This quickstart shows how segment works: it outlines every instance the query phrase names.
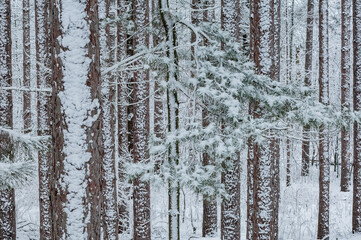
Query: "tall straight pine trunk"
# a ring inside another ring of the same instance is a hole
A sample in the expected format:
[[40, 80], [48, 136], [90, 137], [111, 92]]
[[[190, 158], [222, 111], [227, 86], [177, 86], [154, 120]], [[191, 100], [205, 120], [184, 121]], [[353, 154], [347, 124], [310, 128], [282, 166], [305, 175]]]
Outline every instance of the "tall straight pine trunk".
[[[226, 168], [222, 174], [221, 178], [228, 196], [228, 199], [223, 199], [221, 207], [221, 240], [227, 240], [240, 239], [241, 234], [240, 229], [241, 224], [240, 215], [240, 156], [233, 156], [227, 159], [224, 159]], [[240, 2], [235, 0], [221, 0], [221, 23], [222, 29], [230, 34], [235, 42], [240, 42], [241, 37], [240, 32]]]
[[[115, 144], [116, 124], [116, 105], [114, 104], [116, 101], [116, 72], [109, 72], [101, 76], [102, 80], [102, 105], [101, 105], [103, 113], [102, 125], [102, 133], [104, 150], [104, 154], [102, 164], [102, 190], [103, 198], [102, 207], [103, 211], [102, 216], [103, 238], [105, 240], [118, 240], [118, 217], [116, 173], [116, 148]], [[99, 18], [103, 21], [107, 23], [100, 31], [100, 43], [102, 55], [101, 62], [102, 68], [110, 67], [114, 65], [116, 61], [116, 25], [112, 22], [117, 16], [117, 4], [115, 0], [99, 0]]]
[[[265, 140], [261, 142], [256, 142], [254, 138], [249, 139], [248, 162], [248, 193], [248, 214], [247, 239], [277, 239], [278, 235], [278, 229], [276, 225], [278, 222], [278, 213], [279, 183], [277, 166], [278, 150], [272, 131], [268, 131], [265, 136]], [[273, 43], [278, 42], [277, 36], [275, 37], [273, 29], [279, 28], [273, 25], [278, 24], [274, 19], [278, 19], [277, 12], [279, 10], [278, 3], [268, 0], [254, 0], [251, 4], [251, 26], [250, 30], [251, 38], [251, 59], [254, 61], [257, 73], [263, 75], [271, 77], [276, 77], [273, 68], [277, 64], [273, 55], [275, 50]], [[250, 113], [254, 118], [258, 118], [262, 117], [262, 109], [258, 102], [250, 102]]]
[[52, 99], [53, 109], [52, 124], [54, 168], [55, 187], [52, 191], [54, 202], [54, 239], [100, 239], [101, 233], [101, 204], [102, 200], [101, 187], [101, 166], [103, 153], [102, 146], [102, 113], [100, 107], [102, 103], [101, 94], [99, 44], [98, 38], [99, 34], [99, 26], [97, 0], [63, 0], [59, 1], [50, 0], [50, 19], [52, 47], [53, 90]]
[[[351, 32], [352, 6], [352, 0], [342, 0], [341, 3], [342, 32], [341, 33], [341, 109], [343, 112], [351, 109], [351, 63], [352, 65], [351, 54], [352, 45], [351, 41], [352, 37]], [[341, 133], [341, 191], [346, 192], [350, 191], [351, 179], [351, 134], [350, 130], [342, 128]]]
[[[319, 130], [319, 203], [318, 228], [317, 239], [329, 239], [329, 195], [330, 173], [329, 150], [328, 132], [326, 127], [322, 125]], [[329, 103], [329, 67], [328, 44], [328, 0], [320, 0], [319, 3], [319, 60], [320, 58], [319, 67], [319, 102], [327, 106]]]
[[[312, 78], [312, 63], [313, 45], [313, 41], [314, 9], [314, 0], [307, 0], [307, 17], [306, 38], [306, 42], [305, 65], [305, 73], [304, 84], [309, 87], [311, 86]], [[310, 130], [310, 125], [305, 125], [307, 126], [303, 126], [303, 130], [302, 135], [303, 133], [302, 146], [302, 163], [301, 176], [308, 176], [309, 172], [310, 158], [310, 138], [309, 134]]]
[[[8, 90], [1, 90], [1, 88], [12, 86], [12, 61], [11, 21], [11, 0], [4, 0], [0, 5], [0, 37], [1, 41], [0, 46], [0, 127], [11, 129], [13, 127], [12, 110], [12, 93]], [[16, 240], [16, 229], [15, 206], [15, 193], [13, 188], [8, 188], [4, 189], [0, 189], [0, 239]], [[13, 161], [14, 153], [10, 142], [4, 138], [0, 138], [0, 158], [9, 158], [10, 161]]]
[[[357, 0], [353, 0], [353, 49], [354, 61], [353, 65], [354, 69], [353, 88], [353, 97], [354, 111], [361, 111], [361, 2]], [[353, 233], [361, 233], [361, 129], [359, 123], [355, 122], [354, 125], [354, 167], [353, 190], [353, 202], [352, 225], [352, 229]]]
[[[137, 60], [134, 65], [138, 68], [134, 73], [134, 104], [133, 112], [134, 116], [133, 127], [134, 134], [133, 153], [133, 163], [146, 163], [149, 159], [148, 147], [149, 131], [149, 71], [144, 67], [145, 63], [141, 60]], [[133, 200], [134, 222], [134, 240], [145, 240], [151, 238], [150, 217], [150, 186], [149, 182], [144, 182], [139, 178], [135, 178], [133, 186]], [[135, 53], [139, 52], [148, 46], [149, 38], [147, 30], [149, 9], [149, 4], [148, 0], [133, 0], [133, 20], [135, 24], [137, 33], [134, 35], [133, 42]]]
[[[51, 88], [51, 74], [48, 69], [51, 69], [50, 61], [49, 28], [49, 19], [48, 15], [49, 9], [49, 4], [47, 0], [39, 0], [35, 2], [35, 8], [36, 54], [36, 71], [38, 94], [37, 107], [38, 105], [38, 136], [51, 136], [51, 127], [50, 123], [51, 119], [51, 101], [50, 93], [46, 91]], [[53, 235], [52, 227], [53, 215], [53, 211], [51, 199], [51, 190], [53, 182], [52, 175], [53, 170], [52, 169], [53, 165], [52, 161], [51, 148], [50, 143], [46, 149], [38, 151], [39, 181], [39, 196], [40, 218], [40, 239], [45, 240], [51, 240]]]
[[[26, 88], [30, 88], [31, 74], [31, 69], [30, 60], [31, 62], [30, 53], [30, 0], [23, 0], [23, 86]], [[32, 127], [31, 120], [31, 95], [30, 91], [24, 91], [23, 97], [24, 101], [23, 106], [24, 129], [25, 132], [30, 132]]]

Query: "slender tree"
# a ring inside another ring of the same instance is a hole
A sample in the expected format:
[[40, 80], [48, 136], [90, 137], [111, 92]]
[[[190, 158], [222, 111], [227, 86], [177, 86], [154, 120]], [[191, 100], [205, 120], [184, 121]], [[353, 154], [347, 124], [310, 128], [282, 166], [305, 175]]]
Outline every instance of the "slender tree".
[[[2, 127], [11, 129], [13, 127], [12, 110], [12, 96], [11, 91], [2, 89], [1, 88], [12, 86], [12, 65], [11, 58], [12, 54], [11, 47], [12, 49], [11, 34], [11, 0], [2, 0], [0, 6], [0, 83], [0, 126]], [[15, 206], [15, 194], [13, 188], [8, 188], [4, 189], [0, 189], [0, 239], [16, 240], [16, 229]], [[5, 138], [0, 137], [0, 161], [4, 161], [6, 158], [13, 162], [14, 152], [10, 142]]]
[[[329, 151], [328, 133], [326, 127], [322, 125], [319, 130], [319, 168], [320, 172], [319, 179], [319, 204], [318, 227], [317, 239], [329, 239], [329, 194], [330, 174]], [[319, 60], [319, 100], [322, 104], [327, 105], [329, 104], [329, 74], [328, 37], [328, 0], [320, 0], [319, 3]]]
[[[341, 111], [351, 110], [351, 63], [352, 65], [351, 56], [351, 30], [352, 8], [352, 0], [342, 0], [341, 3], [342, 30], [341, 33]], [[341, 191], [346, 192], [350, 191], [351, 179], [351, 140], [350, 131], [346, 129], [342, 128], [341, 133]]]
[[99, 49], [99, 28], [97, 0], [84, 0], [80, 1], [68, 0], [56, 1], [50, 0], [50, 15], [52, 50], [53, 86], [52, 103], [53, 107], [52, 126], [55, 186], [53, 190], [54, 208], [54, 239], [100, 239], [101, 229], [101, 167], [103, 152], [101, 148], [102, 144], [101, 124], [102, 114], [100, 107], [102, 103], [100, 88], [101, 84], [99, 73], [100, 64]]
[[[23, 0], [23, 86], [26, 88], [30, 88], [31, 69], [30, 62], [30, 25], [30, 0]], [[31, 95], [30, 91], [24, 91], [23, 117], [24, 119], [24, 128], [25, 132], [29, 132], [32, 130], [31, 127]]]
[[[118, 150], [119, 154], [118, 171], [118, 196], [119, 228], [119, 232], [122, 233], [129, 229], [129, 215], [128, 196], [129, 188], [127, 187], [126, 174], [124, 166], [125, 163], [130, 162], [129, 144], [128, 137], [129, 132], [128, 131], [128, 96], [129, 92], [127, 87], [128, 75], [125, 71], [118, 72], [117, 79], [118, 108]], [[117, 0], [118, 17], [123, 17], [118, 21], [117, 28], [117, 61], [120, 62], [128, 56], [128, 46], [127, 42], [131, 41], [131, 38], [128, 39], [125, 20], [127, 0]]]
[[[240, 229], [240, 160], [239, 156], [233, 156], [233, 157], [226, 159], [225, 168], [224, 172], [222, 172], [222, 182], [225, 186], [225, 190], [228, 196], [228, 199], [223, 199], [221, 207], [221, 239], [223, 240], [240, 239], [241, 234]], [[221, 0], [221, 23], [222, 29], [230, 34], [234, 41], [240, 42], [241, 37], [240, 30], [240, 2], [235, 0]]]
[[[353, 65], [354, 69], [353, 86], [353, 97], [354, 111], [360, 111], [361, 109], [361, 46], [361, 2], [357, 0], [353, 0], [353, 53], [354, 59]], [[359, 123], [355, 121], [354, 126], [354, 167], [353, 190], [353, 202], [352, 225], [352, 233], [361, 233], [361, 149], [361, 129]]]
[[[146, 163], [149, 159], [148, 147], [149, 131], [149, 75], [148, 71], [144, 66], [144, 62], [140, 60], [135, 62], [135, 66], [139, 69], [134, 72], [134, 112], [133, 129], [134, 133], [133, 156], [133, 163]], [[151, 238], [150, 220], [150, 189], [149, 182], [144, 182], [139, 178], [135, 178], [133, 185], [133, 192], [134, 230], [134, 235], [133, 239], [138, 240]], [[149, 3], [147, 0], [133, 0], [133, 18], [136, 28], [137, 33], [134, 37], [133, 44], [135, 51], [139, 51], [147, 47], [149, 38], [146, 28], [148, 23]]]
[[[51, 130], [50, 120], [51, 118], [50, 95], [47, 91], [51, 85], [51, 77], [49, 71], [51, 68], [49, 42], [49, 30], [48, 17], [49, 5], [47, 0], [39, 0], [35, 2], [35, 10], [36, 52], [36, 70], [38, 93], [38, 136], [51, 136]], [[40, 218], [40, 239], [48, 240], [52, 239], [53, 234], [52, 227], [52, 223], [53, 217], [52, 213], [51, 192], [51, 185], [53, 181], [52, 176], [52, 165], [51, 146], [49, 145], [45, 150], [41, 150], [38, 152], [39, 176], [39, 196]]]
[[[305, 75], [304, 84], [309, 87], [311, 86], [312, 78], [312, 65], [313, 43], [313, 32], [314, 20], [313, 22], [314, 16], [314, 0], [308, 0], [307, 5], [307, 18], [306, 39], [306, 43], [305, 66]], [[310, 154], [310, 147], [309, 136], [310, 126], [306, 125], [307, 126], [303, 126], [303, 130], [302, 151], [302, 165], [301, 176], [306, 176], [309, 174]]]
[[[175, 134], [179, 128], [179, 106], [178, 93], [176, 85], [179, 78], [177, 43], [177, 34], [175, 21], [169, 10], [169, 0], [159, 0], [159, 6], [160, 14], [165, 33], [166, 41], [166, 55], [169, 59], [169, 64], [167, 65], [166, 76], [166, 82], [168, 83], [167, 94], [167, 108], [168, 118], [167, 129], [168, 133]], [[174, 140], [169, 144], [168, 151], [168, 162], [170, 169], [170, 177], [168, 181], [168, 206], [169, 214], [168, 216], [169, 240], [180, 240], [180, 186], [179, 181], [176, 177], [176, 169], [179, 164], [180, 151], [179, 146], [179, 140]]]
[[[116, 76], [114, 72], [108, 72], [102, 76], [102, 106], [103, 116], [102, 123], [103, 125], [102, 129], [104, 148], [104, 153], [102, 165], [102, 174], [103, 212], [102, 217], [103, 239], [118, 239], [118, 215], [116, 177], [115, 141], [116, 111], [116, 81], [115, 83]], [[102, 67], [111, 67], [115, 64], [116, 56], [116, 38], [117, 36], [116, 25], [114, 21], [117, 15], [117, 2], [114, 0], [103, 0], [99, 2], [99, 18], [106, 23], [105, 28], [100, 30], [101, 42], [100, 42], [102, 53], [101, 63]]]

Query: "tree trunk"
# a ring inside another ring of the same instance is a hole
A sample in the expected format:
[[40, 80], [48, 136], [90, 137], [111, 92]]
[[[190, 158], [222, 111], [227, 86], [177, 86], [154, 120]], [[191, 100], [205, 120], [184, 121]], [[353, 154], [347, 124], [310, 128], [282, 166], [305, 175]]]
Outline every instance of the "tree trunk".
[[[307, 19], [306, 38], [306, 42], [305, 65], [305, 75], [304, 84], [309, 87], [311, 86], [312, 76], [312, 65], [313, 43], [313, 30], [314, 8], [314, 0], [308, 0], [307, 9]], [[307, 126], [303, 126], [302, 155], [302, 165], [301, 176], [308, 176], [309, 172], [310, 158], [310, 138], [309, 134], [310, 130], [310, 125], [305, 125]]]
[[[133, 111], [134, 115], [133, 128], [134, 133], [133, 156], [134, 163], [146, 163], [149, 159], [148, 147], [149, 131], [149, 72], [144, 67], [144, 62], [140, 60], [135, 62], [136, 67], [141, 69], [134, 71], [134, 103], [135, 103]], [[143, 182], [138, 178], [134, 180], [133, 198], [134, 222], [134, 240], [145, 240], [151, 238], [150, 205], [150, 189], [149, 182]], [[133, 43], [134, 49], [136, 52], [143, 48], [148, 47], [149, 39], [148, 34], [146, 29], [148, 24], [149, 2], [142, 0], [134, 0], [133, 5], [133, 19], [136, 27], [135, 31], [138, 33], [134, 36]]]
[[[221, 207], [221, 240], [229, 240], [240, 239], [241, 234], [240, 229], [241, 220], [240, 219], [240, 158], [238, 153], [238, 156], [226, 159], [224, 159], [226, 168], [222, 173], [222, 182], [225, 186], [225, 190], [228, 196], [228, 199], [223, 199]], [[240, 42], [241, 37], [240, 30], [240, 2], [235, 0], [221, 0], [221, 25], [223, 30], [228, 32], [232, 37], [234, 41]]]
[[[319, 182], [319, 204], [318, 227], [317, 239], [329, 239], [329, 189], [330, 179], [329, 145], [327, 129], [322, 125], [319, 130], [319, 167], [320, 171]], [[329, 75], [328, 70], [329, 70], [328, 47], [328, 0], [319, 0], [319, 60], [319, 100], [322, 104], [327, 105], [329, 104]]]
[[[102, 103], [103, 117], [102, 121], [103, 125], [102, 131], [104, 144], [104, 153], [102, 165], [102, 174], [103, 212], [102, 216], [103, 238], [104, 240], [113, 239], [118, 239], [118, 213], [117, 198], [116, 175], [116, 171], [115, 166], [116, 162], [115, 155], [115, 128], [116, 124], [115, 113], [116, 91], [115, 72], [110, 72], [102, 76]], [[116, 25], [110, 21], [116, 18], [117, 5], [115, 0], [107, 0], [99, 2], [99, 15], [101, 20], [108, 23], [100, 32], [101, 39], [100, 43], [103, 56], [101, 60], [102, 67], [110, 67], [114, 65], [116, 60]]]
[[[129, 230], [129, 208], [128, 204], [129, 200], [129, 190], [128, 183], [126, 179], [126, 173], [123, 165], [130, 162], [130, 158], [128, 136], [128, 89], [127, 85], [128, 75], [125, 71], [118, 73], [117, 89], [118, 99], [118, 147], [119, 151], [118, 174], [118, 201], [119, 223], [119, 233], [123, 233]], [[117, 61], [119, 62], [127, 57], [127, 36], [126, 27], [124, 21], [118, 21], [117, 28]], [[118, 16], [120, 17], [126, 15], [126, 0], [117, 0], [118, 8]]]
[[[177, 34], [175, 26], [175, 23], [169, 10], [169, 0], [159, 0], [159, 7], [161, 19], [165, 31], [166, 39], [166, 45], [167, 47], [166, 54], [169, 59], [170, 63], [167, 67], [166, 81], [168, 82], [169, 86], [167, 90], [168, 133], [175, 134], [179, 128], [179, 105], [177, 88], [175, 86], [179, 76], [178, 66], [177, 43]], [[179, 158], [180, 152], [178, 140], [174, 140], [169, 144], [168, 151], [168, 163], [170, 167], [170, 176], [168, 180], [168, 211], [169, 209], [168, 222], [169, 240], [180, 240], [180, 185], [178, 180], [176, 177], [177, 166], [179, 165]]]
[[[342, 0], [341, 3], [342, 28], [341, 37], [341, 111], [344, 112], [351, 109], [351, 63], [352, 65], [351, 56], [351, 28], [352, 0]], [[350, 134], [351, 132], [347, 129], [342, 128], [341, 133], [341, 191], [346, 192], [350, 191], [351, 179], [351, 138]]]
[[[35, 2], [35, 16], [36, 46], [36, 62], [37, 86], [39, 89], [50, 88], [51, 84], [51, 78], [50, 74], [47, 69], [51, 69], [50, 61], [49, 40], [48, 42], [49, 32], [48, 17], [49, 5], [47, 0], [39, 0]], [[52, 164], [51, 147], [49, 143], [48, 149], [38, 151], [39, 177], [39, 196], [40, 218], [40, 239], [45, 240], [51, 240], [53, 235], [52, 226], [53, 217], [52, 214], [51, 191], [52, 175]], [[50, 94], [46, 92], [40, 91], [38, 94], [38, 136], [51, 136], [51, 124], [50, 126], [51, 109]]]
[[[273, 152], [278, 151], [274, 149], [275, 145], [272, 143], [273, 133], [268, 130], [265, 142], [260, 143], [251, 139], [249, 154], [253, 159], [249, 165], [249, 169], [248, 174], [253, 176], [253, 188], [252, 192], [248, 197], [253, 197], [252, 201], [248, 200], [248, 203], [252, 202], [251, 210], [252, 216], [248, 221], [252, 221], [251, 227], [247, 233], [249, 239], [277, 239], [277, 228], [275, 225], [278, 221], [278, 211], [275, 197], [273, 193], [278, 190], [278, 184], [275, 184], [274, 174], [277, 172], [275, 163], [278, 156]], [[251, 30], [252, 40], [251, 57], [255, 64], [257, 73], [266, 76], [272, 77], [273, 73], [272, 64], [274, 49], [272, 44], [275, 40], [274, 35], [272, 34], [274, 14], [274, 2], [267, 0], [254, 0], [251, 7], [253, 15], [251, 19]], [[262, 110], [257, 102], [251, 104], [250, 112], [252, 113], [254, 118], [260, 118], [262, 115]]]
[[[11, 58], [12, 54], [11, 27], [11, 7], [10, 0], [4, 0], [0, 6], [0, 36], [1, 42], [0, 47], [0, 126], [11, 129], [13, 127], [12, 110], [12, 93], [8, 90], [1, 90], [4, 87], [12, 87], [12, 62]], [[0, 239], [16, 240], [16, 227], [15, 204], [15, 199], [14, 188], [9, 189], [0, 189]], [[0, 157], [8, 157], [12, 162], [14, 153], [8, 151], [9, 143], [6, 138], [0, 138]]]
[[[357, 0], [353, 0], [353, 51], [354, 61], [353, 65], [354, 69], [353, 96], [354, 111], [361, 111], [361, 2]], [[361, 233], [361, 129], [358, 122], [354, 122], [354, 168], [353, 191], [353, 202], [352, 225], [352, 229], [353, 233]]]
[[102, 113], [99, 107], [102, 103], [100, 88], [101, 84], [99, 74], [100, 65], [99, 50], [99, 26], [97, 0], [78, 1], [66, 0], [58, 1], [50, 0], [52, 48], [53, 86], [53, 94], [52, 98], [53, 110], [53, 148], [55, 178], [56, 180], [54, 192], [55, 204], [55, 228], [54, 239], [100, 239], [101, 229], [101, 204], [102, 200], [101, 187], [101, 166], [103, 153], [102, 146], [101, 122]]
[[[30, 88], [30, 79], [31, 75], [30, 73], [31, 69], [30, 62], [30, 0], [23, 0], [23, 86], [26, 88]], [[31, 91], [24, 91], [23, 95], [24, 97], [23, 111], [24, 125], [24, 132], [26, 133], [32, 131], [31, 116]]]

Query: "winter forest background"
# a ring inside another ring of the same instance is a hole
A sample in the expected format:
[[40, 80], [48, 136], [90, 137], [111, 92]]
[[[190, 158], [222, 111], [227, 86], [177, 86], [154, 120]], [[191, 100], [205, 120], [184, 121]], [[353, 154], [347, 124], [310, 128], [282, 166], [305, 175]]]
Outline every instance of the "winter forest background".
[[224, 239], [361, 239], [361, 131], [359, 126], [361, 103], [361, 0], [57, 0], [0, 0], [0, 239], [138, 239]]

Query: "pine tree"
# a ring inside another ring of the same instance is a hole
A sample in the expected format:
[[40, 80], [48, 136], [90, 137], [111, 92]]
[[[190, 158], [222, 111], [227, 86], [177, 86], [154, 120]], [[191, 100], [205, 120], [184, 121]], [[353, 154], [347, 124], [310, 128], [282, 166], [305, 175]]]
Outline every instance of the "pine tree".
[[[134, 134], [133, 155], [133, 163], [146, 163], [149, 159], [148, 147], [149, 131], [149, 73], [143, 61], [137, 60], [134, 65], [139, 69], [134, 72], [134, 105], [133, 112], [134, 116], [133, 125]], [[150, 217], [150, 187], [149, 182], [142, 181], [140, 178], [135, 178], [133, 184], [134, 235], [134, 240], [143, 240], [151, 238]], [[133, 45], [136, 53], [148, 47], [149, 41], [148, 31], [147, 30], [149, 10], [149, 2], [146, 0], [133, 0], [133, 18], [136, 28], [136, 33], [133, 39]]]
[[[328, 134], [326, 126], [321, 125], [319, 131], [319, 173], [320, 171], [319, 180], [319, 204], [318, 227], [317, 239], [328, 239], [329, 231], [329, 195], [330, 173], [329, 150]], [[329, 74], [328, 37], [328, 0], [320, 0], [319, 3], [319, 60], [320, 58], [319, 67], [319, 102], [327, 106], [329, 103]]]
[[[114, 72], [108, 72], [102, 76], [102, 105], [101, 105], [103, 114], [102, 125], [102, 130], [104, 149], [104, 153], [102, 165], [102, 187], [103, 201], [102, 206], [103, 212], [102, 217], [103, 239], [118, 239], [118, 214], [117, 197], [116, 174], [115, 144], [116, 106], [116, 81], [115, 83], [116, 75]], [[101, 21], [105, 22], [105, 30], [103, 27], [100, 32], [101, 40], [100, 42], [102, 55], [101, 62], [102, 67], [111, 67], [115, 64], [116, 58], [116, 25], [114, 22], [116, 18], [117, 10], [116, 0], [105, 0], [103, 1], [99, 1], [99, 16]]]
[[[226, 158], [224, 172], [222, 172], [222, 182], [225, 186], [225, 190], [228, 196], [228, 199], [223, 199], [221, 207], [221, 239], [223, 240], [240, 239], [241, 234], [240, 231], [240, 158], [238, 153], [237, 156], [233, 156], [227, 159]], [[233, 0], [221, 0], [221, 22], [222, 30], [229, 33], [233, 41], [240, 42], [240, 37], [241, 39], [239, 24], [240, 26], [240, 2]]]
[[[11, 31], [11, 0], [4, 0], [0, 5], [0, 39], [1, 37], [0, 49], [0, 127], [11, 129], [13, 124], [12, 113], [12, 96], [11, 91], [1, 89], [1, 88], [10, 87], [12, 86], [12, 73], [11, 56], [12, 52]], [[16, 229], [15, 206], [15, 193], [14, 188], [5, 188], [1, 185], [0, 194], [0, 239], [16, 240]], [[13, 162], [14, 154], [11, 143], [8, 139], [1, 136], [0, 139], [0, 160], [2, 163], [6, 159]]]
[[52, 43], [53, 92], [52, 101], [53, 108], [52, 127], [54, 167], [55, 187], [53, 194], [54, 203], [54, 239], [100, 239], [101, 229], [101, 165], [103, 153], [101, 148], [102, 144], [101, 124], [102, 114], [100, 107], [102, 103], [100, 88], [101, 84], [99, 76], [100, 61], [99, 54], [99, 27], [97, 1], [93, 0], [81, 1], [64, 0], [60, 1], [50, 1], [50, 19]]
[[[39, 0], [35, 2], [35, 16], [36, 46], [36, 62], [37, 60], [36, 70], [38, 93], [38, 136], [51, 136], [51, 127], [50, 122], [51, 120], [50, 93], [46, 91], [51, 87], [51, 75], [49, 72], [51, 68], [49, 38], [49, 20], [48, 16], [49, 6], [48, 1], [44, 0]], [[46, 148], [38, 152], [39, 178], [39, 196], [40, 218], [40, 239], [48, 240], [52, 239], [53, 233], [52, 229], [53, 211], [51, 200], [51, 189], [53, 181], [52, 176], [52, 167], [53, 167], [51, 151], [51, 146], [48, 144]]]
[[[353, 84], [353, 97], [354, 111], [361, 111], [361, 64], [360, 60], [361, 52], [361, 2], [357, 0], [353, 0], [353, 57], [354, 55], [353, 62], [354, 71]], [[361, 150], [361, 130], [358, 122], [354, 122], [354, 127], [354, 167], [353, 190], [353, 198], [352, 221], [352, 233], [361, 233]]]
[[[351, 110], [351, 63], [352, 65], [351, 56], [351, 28], [352, 0], [342, 0], [341, 3], [342, 30], [341, 35], [341, 99], [341, 111], [346, 111]], [[350, 191], [351, 179], [351, 140], [350, 131], [346, 129], [342, 128], [341, 133], [341, 191], [346, 192]]]
[[[271, 140], [265, 140], [261, 143], [251, 139], [249, 153], [249, 157], [248, 178], [253, 177], [251, 184], [252, 189], [249, 189], [248, 198], [253, 196], [253, 200], [248, 200], [248, 204], [253, 203], [250, 207], [252, 216], [248, 221], [252, 221], [249, 225], [247, 232], [249, 239], [274, 239], [277, 230], [274, 225], [276, 223], [275, 218], [278, 218], [278, 213], [273, 205], [275, 199], [272, 197], [274, 189], [276, 185], [272, 184], [273, 180], [275, 154], [271, 153], [272, 149]], [[274, 4], [267, 0], [254, 0], [251, 7], [253, 15], [251, 19], [251, 29], [252, 41], [251, 56], [256, 68], [256, 72], [261, 75], [271, 77], [272, 53], [274, 51], [270, 43], [274, 42], [274, 37], [271, 33], [272, 28], [274, 27], [272, 23], [273, 7]], [[257, 119], [262, 117], [262, 110], [257, 102], [252, 102], [250, 108], [250, 113]], [[267, 139], [272, 138], [272, 134], [269, 130]]]
[[[129, 144], [128, 135], [129, 135], [128, 128], [128, 95], [129, 93], [127, 83], [129, 73], [124, 71], [118, 73], [117, 82], [118, 106], [118, 150], [119, 154], [118, 171], [118, 194], [119, 228], [119, 232], [122, 233], [129, 229], [129, 217], [128, 196], [129, 188], [125, 187], [127, 186], [126, 174], [124, 164], [130, 162]], [[129, 44], [127, 44], [131, 39], [127, 35], [125, 16], [127, 16], [126, 8], [127, 2], [126, 0], [117, 0], [118, 12], [118, 16], [122, 18], [118, 20], [117, 29], [117, 61], [120, 62], [125, 59], [128, 55]]]
[[[312, 65], [313, 43], [313, 28], [314, 22], [313, 24], [314, 14], [314, 0], [308, 0], [307, 5], [307, 18], [306, 39], [306, 43], [305, 66], [305, 77], [304, 82], [307, 87], [311, 86], [312, 74]], [[303, 128], [302, 152], [302, 165], [301, 176], [306, 176], [309, 174], [310, 154], [310, 144], [309, 140], [310, 136], [309, 137], [310, 126], [305, 125]]]
[[[30, 71], [31, 71], [30, 64], [30, 8], [30, 0], [23, 0], [23, 86], [26, 88], [30, 88], [30, 80], [31, 76]], [[31, 95], [30, 91], [24, 91], [23, 117], [24, 119], [24, 128], [25, 132], [30, 132], [32, 127], [31, 120]]]

